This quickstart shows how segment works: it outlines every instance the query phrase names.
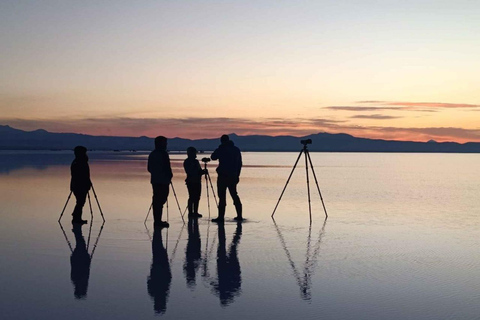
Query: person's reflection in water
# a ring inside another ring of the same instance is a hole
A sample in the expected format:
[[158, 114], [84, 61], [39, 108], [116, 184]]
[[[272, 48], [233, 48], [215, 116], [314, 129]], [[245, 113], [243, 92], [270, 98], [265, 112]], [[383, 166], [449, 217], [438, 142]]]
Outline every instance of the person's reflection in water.
[[89, 277], [90, 272], [91, 258], [90, 254], [88, 253], [86, 243], [82, 233], [82, 224], [74, 224], [72, 230], [74, 234], [76, 243], [75, 249], [73, 250], [70, 258], [71, 266], [71, 280], [74, 286], [74, 295], [76, 299], [85, 299], [87, 294]]
[[217, 262], [217, 272], [218, 280], [212, 283], [214, 293], [220, 298], [220, 302], [223, 307], [225, 307], [232, 303], [235, 297], [241, 295], [241, 270], [237, 252], [237, 247], [240, 241], [242, 233], [242, 225], [239, 221], [228, 252], [228, 254], [226, 248], [226, 240], [224, 224], [219, 222], [218, 229], [218, 239]]
[[149, 295], [153, 298], [154, 304], [154, 311], [158, 314], [164, 314], [166, 311], [167, 300], [169, 293], [172, 276], [167, 252], [163, 245], [161, 229], [157, 227], [154, 231], [152, 245], [152, 255], [153, 255], [150, 275], [147, 281], [147, 287]]
[[196, 218], [189, 218], [188, 223], [188, 240], [185, 252], [185, 261], [183, 267], [187, 285], [188, 287], [193, 289], [196, 285], [196, 275], [199, 268], [201, 264], [201, 242], [199, 230], [198, 221]]

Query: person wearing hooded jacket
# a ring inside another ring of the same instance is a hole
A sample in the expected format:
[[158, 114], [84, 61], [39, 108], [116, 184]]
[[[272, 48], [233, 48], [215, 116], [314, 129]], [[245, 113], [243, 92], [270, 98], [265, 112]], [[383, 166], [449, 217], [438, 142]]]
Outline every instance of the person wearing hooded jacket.
[[242, 204], [238, 195], [237, 188], [237, 183], [238, 185], [242, 166], [242, 156], [239, 148], [234, 145], [233, 141], [230, 140], [228, 135], [223, 135], [221, 138], [221, 144], [211, 155], [211, 160], [218, 160], [219, 164], [216, 170], [218, 174], [217, 184], [217, 188], [219, 200], [218, 209], [218, 217], [211, 220], [214, 222], [223, 222], [224, 220], [226, 207], [226, 191], [228, 190], [233, 200], [237, 215], [234, 219], [238, 221], [243, 221], [242, 208]]
[[88, 162], [87, 149], [83, 146], [78, 146], [74, 148], [75, 158], [71, 165], [71, 176], [70, 189], [73, 193], [76, 199], [76, 204], [74, 210], [72, 214], [72, 223], [76, 223], [83, 224], [87, 223], [87, 220], [82, 220], [82, 210], [84, 205], [86, 201], [87, 194], [91, 187], [90, 172]]
[[169, 227], [168, 222], [162, 221], [163, 207], [167, 200], [169, 193], [169, 189], [173, 175], [171, 170], [170, 159], [167, 150], [167, 138], [163, 136], [159, 136], [155, 138], [155, 149], [150, 154], [148, 158], [148, 168], [147, 168], [151, 175], [151, 181], [153, 192], [153, 200], [152, 198], [154, 221], [154, 227], [167, 228]]

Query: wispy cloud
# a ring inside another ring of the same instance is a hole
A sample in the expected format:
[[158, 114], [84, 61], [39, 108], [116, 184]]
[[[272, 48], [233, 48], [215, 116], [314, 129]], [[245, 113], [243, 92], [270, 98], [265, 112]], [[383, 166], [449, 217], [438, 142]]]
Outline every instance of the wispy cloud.
[[416, 102], [394, 101], [382, 101], [369, 100], [365, 101], [358, 101], [355, 103], [362, 104], [376, 105], [391, 106], [396, 106], [408, 108], [411, 108], [411, 110], [417, 110], [421, 111], [423, 109], [427, 108], [450, 109], [455, 108], [453, 109], [460, 108], [480, 108], [480, 105], [476, 104], [456, 103], [431, 102]]
[[324, 108], [327, 109], [339, 111], [347, 111], [358, 112], [369, 111], [390, 110], [402, 110], [402, 108], [398, 107], [380, 107], [372, 106], [374, 107], [367, 106], [369, 107], [361, 106], [329, 106]]
[[371, 114], [369, 115], [355, 115], [350, 117], [350, 118], [357, 119], [366, 119], [383, 120], [394, 119], [403, 118], [398, 116], [393, 116], [377, 114]]
[[376, 126], [362, 126], [354, 125], [346, 121], [318, 118], [309, 119], [303, 118], [288, 119], [272, 118], [257, 119], [243, 118], [185, 118], [143, 119], [122, 117], [124, 118], [59, 119], [52, 120], [20, 119], [0, 119], [0, 123], [9, 125], [25, 130], [45, 129], [54, 132], [72, 132], [97, 135], [138, 136], [143, 135], [153, 137], [159, 135], [164, 135], [168, 137], [199, 138], [213, 138], [225, 133], [236, 133], [240, 135], [262, 134], [275, 136], [284, 135], [302, 136], [318, 132], [347, 133], [360, 137], [397, 140], [427, 141], [431, 139], [439, 141], [455, 141], [460, 142], [475, 141], [480, 142], [480, 129], [468, 129], [456, 127], [422, 127], [418, 128], [408, 127]]

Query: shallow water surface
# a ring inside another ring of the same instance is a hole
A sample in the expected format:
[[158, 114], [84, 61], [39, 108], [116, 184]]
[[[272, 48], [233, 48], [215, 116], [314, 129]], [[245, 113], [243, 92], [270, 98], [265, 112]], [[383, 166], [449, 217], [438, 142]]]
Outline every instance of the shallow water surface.
[[[69, 193], [69, 165], [73, 157], [70, 152], [1, 152], [0, 156], [0, 254], [2, 258], [0, 277], [0, 307], [3, 319], [144, 319], [159, 316], [170, 319], [294, 319], [476, 319], [480, 313], [479, 277], [480, 195], [480, 154], [379, 154], [311, 153], [312, 160], [329, 217], [326, 221], [315, 183], [310, 171], [313, 223], [309, 225], [309, 217], [304, 160], [300, 161], [272, 220], [271, 215], [298, 154], [294, 153], [243, 153], [244, 163], [239, 189], [247, 221], [240, 225], [231, 220], [235, 215], [231, 199], [227, 198], [227, 221], [224, 226], [209, 223], [206, 188], [202, 190], [200, 209], [204, 216], [196, 225], [183, 224], [174, 195], [170, 193], [168, 215], [171, 226], [168, 230], [153, 231], [151, 217], [144, 223], [151, 201], [151, 188], [146, 167], [146, 153], [90, 153], [91, 176], [106, 221], [104, 225], [92, 192], [91, 196], [94, 220], [91, 224], [88, 202], [83, 212], [90, 224], [73, 229], [70, 220], [74, 202], [73, 196], [59, 225], [57, 221]], [[185, 209], [187, 197], [182, 164], [185, 155], [171, 155], [174, 177], [173, 181], [181, 212]], [[211, 217], [216, 216], [214, 198], [209, 190]], [[215, 163], [209, 165], [214, 187], [216, 182]]]

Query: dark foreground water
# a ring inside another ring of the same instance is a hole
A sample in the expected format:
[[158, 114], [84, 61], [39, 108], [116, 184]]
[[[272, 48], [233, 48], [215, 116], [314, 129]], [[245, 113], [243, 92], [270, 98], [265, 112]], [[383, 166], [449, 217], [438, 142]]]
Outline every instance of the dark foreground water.
[[[480, 314], [480, 182], [480, 155], [440, 154], [351, 154], [327, 153], [311, 154], [329, 216], [326, 222], [313, 179], [311, 179], [313, 223], [309, 225], [304, 166], [298, 166], [275, 215], [276, 223], [270, 217], [297, 155], [293, 153], [244, 153], [244, 167], [239, 188], [247, 221], [240, 226], [233, 221], [234, 211], [230, 198], [227, 207], [228, 220], [223, 227], [208, 222], [207, 218], [200, 219], [197, 227], [183, 224], [172, 193], [169, 199], [170, 230], [153, 232], [151, 217], [144, 223], [151, 200], [151, 189], [144, 154], [90, 153], [90, 164], [93, 183], [106, 219], [104, 225], [93, 196], [94, 220], [91, 224], [88, 206], [83, 211], [90, 224], [73, 229], [70, 221], [73, 204], [72, 197], [61, 225], [57, 221], [69, 192], [69, 166], [72, 156], [66, 152], [0, 152], [0, 307], [2, 319], [147, 319], [157, 316], [173, 319], [478, 319]], [[182, 166], [184, 155], [172, 155], [175, 190], [183, 212], [187, 199]], [[207, 198], [204, 187], [200, 211], [208, 218]], [[214, 201], [211, 197], [212, 217], [216, 215]], [[216, 180], [213, 163], [211, 170], [214, 185]]]

